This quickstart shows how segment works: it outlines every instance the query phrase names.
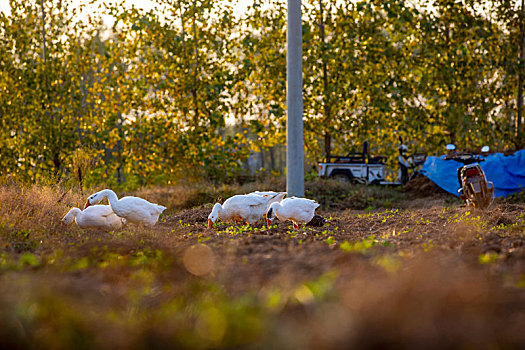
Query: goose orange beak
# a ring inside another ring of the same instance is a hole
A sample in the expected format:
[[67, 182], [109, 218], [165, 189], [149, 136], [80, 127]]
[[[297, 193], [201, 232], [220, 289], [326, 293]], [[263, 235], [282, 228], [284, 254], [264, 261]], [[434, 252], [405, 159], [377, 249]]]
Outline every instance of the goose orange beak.
[[269, 228], [271, 225], [271, 223], [272, 221], [268, 219], [266, 219], [266, 223]]
[[91, 204], [88, 199], [85, 204], [84, 209], [85, 209], [91, 205]]
[[208, 219], [208, 228], [212, 228], [213, 227], [213, 223], [211, 219]]

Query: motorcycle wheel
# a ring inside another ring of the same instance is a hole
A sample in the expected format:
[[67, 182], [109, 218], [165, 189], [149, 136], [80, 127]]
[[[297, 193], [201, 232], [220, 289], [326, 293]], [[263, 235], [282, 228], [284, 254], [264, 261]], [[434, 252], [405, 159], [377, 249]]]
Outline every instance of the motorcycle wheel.
[[471, 205], [476, 208], [483, 210], [487, 208], [492, 202], [492, 196], [489, 192], [487, 184], [483, 182], [480, 183], [481, 188], [481, 192], [474, 192], [471, 183], [465, 189], [465, 193], [466, 201], [467, 205]]
[[485, 204], [484, 196], [483, 196], [482, 192], [478, 192], [480, 193], [474, 193], [472, 197], [471, 196], [471, 201], [474, 207], [477, 208], [481, 209], [485, 209], [486, 205]]
[[484, 190], [478, 193], [473, 193], [473, 197], [472, 195], [471, 200], [472, 202], [474, 207], [483, 210], [487, 208], [491, 203], [492, 202], [492, 198], [488, 193], [488, 191]]
[[488, 186], [486, 182], [482, 182], [481, 187], [482, 185], [483, 203], [482, 209], [487, 209], [485, 208], [489, 207], [493, 200], [493, 192], [489, 190]]

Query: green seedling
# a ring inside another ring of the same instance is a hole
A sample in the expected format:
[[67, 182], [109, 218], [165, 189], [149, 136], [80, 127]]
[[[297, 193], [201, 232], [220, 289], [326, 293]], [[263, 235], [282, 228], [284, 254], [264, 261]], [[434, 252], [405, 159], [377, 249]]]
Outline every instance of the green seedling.
[[340, 248], [345, 251], [350, 252], [357, 252], [362, 254], [369, 250], [371, 248], [375, 246], [378, 242], [375, 238], [375, 237], [376, 236], [372, 235], [360, 241], [358, 241], [354, 243], [350, 243], [346, 241], [340, 244]]
[[325, 238], [325, 242], [329, 245], [335, 244], [336, 242], [335, 238], [332, 236], [328, 237], [326, 240]]
[[480, 254], [478, 257], [478, 262], [481, 264], [490, 264], [495, 263], [498, 259], [498, 254], [494, 252], [486, 252], [488, 253]]

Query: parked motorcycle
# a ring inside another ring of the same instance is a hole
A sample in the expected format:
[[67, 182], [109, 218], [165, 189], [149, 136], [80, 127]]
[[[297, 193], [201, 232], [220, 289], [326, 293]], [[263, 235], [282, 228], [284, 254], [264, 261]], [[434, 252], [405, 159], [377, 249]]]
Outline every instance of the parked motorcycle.
[[398, 148], [399, 153], [398, 160], [399, 171], [398, 176], [398, 182], [405, 184], [420, 174], [421, 168], [424, 163], [426, 159], [426, 155], [423, 153], [415, 153], [408, 156], [408, 147], [404, 144], [401, 136], [399, 136], [399, 140], [401, 144]]
[[[481, 155], [469, 153], [456, 153], [456, 147], [452, 144], [445, 146], [449, 152], [444, 158], [446, 160], [454, 160], [464, 164], [457, 169], [457, 173], [459, 185], [458, 194], [460, 198], [465, 201], [467, 205], [471, 205], [476, 208], [485, 209], [492, 203], [494, 190], [493, 183], [487, 180], [485, 175], [479, 163], [485, 160]], [[481, 150], [482, 153], [486, 153], [490, 150], [488, 146], [484, 146]]]

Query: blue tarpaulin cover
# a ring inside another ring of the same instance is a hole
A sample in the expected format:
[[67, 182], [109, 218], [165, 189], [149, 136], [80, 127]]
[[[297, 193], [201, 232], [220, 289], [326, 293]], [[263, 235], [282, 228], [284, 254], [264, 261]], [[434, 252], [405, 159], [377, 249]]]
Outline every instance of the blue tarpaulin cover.
[[[511, 155], [506, 156], [501, 153], [491, 154], [485, 157], [485, 161], [480, 163], [488, 181], [493, 182], [495, 188], [494, 192], [496, 197], [503, 197], [521, 190], [525, 190], [525, 150], [520, 150]], [[442, 155], [441, 157], [428, 156], [423, 166], [422, 173], [426, 176], [440, 187], [449, 192], [457, 196], [457, 191], [459, 187], [457, 176], [457, 170], [463, 164], [452, 160], [444, 160]]]

